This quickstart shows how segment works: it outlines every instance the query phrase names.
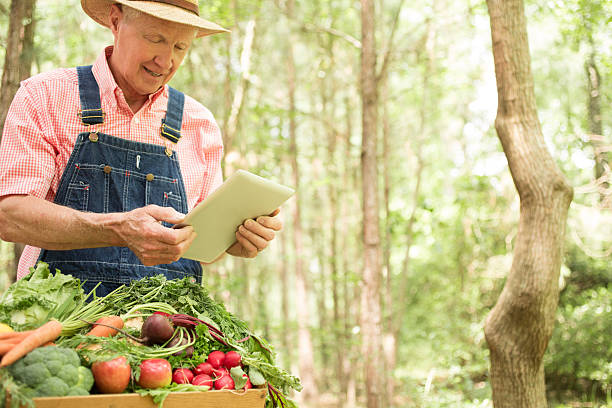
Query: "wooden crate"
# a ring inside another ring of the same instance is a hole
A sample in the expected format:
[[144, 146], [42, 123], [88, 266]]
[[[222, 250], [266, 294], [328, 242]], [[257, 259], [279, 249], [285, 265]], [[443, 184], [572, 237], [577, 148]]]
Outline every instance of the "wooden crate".
[[[228, 390], [197, 392], [180, 392], [172, 393], [164, 400], [163, 408], [185, 408], [189, 407], [206, 408], [264, 408], [267, 394], [267, 389], [251, 389], [246, 391], [238, 391]], [[56, 397], [34, 398], [36, 408], [158, 408], [150, 396], [143, 397], [137, 394], [131, 393], [129, 394], [113, 394], [67, 397]]]

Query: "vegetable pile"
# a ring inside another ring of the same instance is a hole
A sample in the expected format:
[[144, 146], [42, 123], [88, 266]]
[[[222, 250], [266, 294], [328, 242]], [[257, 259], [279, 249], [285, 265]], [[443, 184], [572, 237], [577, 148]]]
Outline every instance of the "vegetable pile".
[[[173, 391], [247, 390], [253, 387], [268, 389], [266, 407], [296, 407], [295, 403], [285, 396], [292, 390], [301, 391], [300, 380], [276, 366], [271, 348], [267, 341], [251, 331], [246, 324], [210, 297], [206, 288], [188, 279], [168, 280], [161, 275], [134, 281], [130, 286], [122, 286], [104, 297], [97, 297], [94, 290], [88, 294], [83, 293], [80, 281], [59, 271], [51, 273], [45, 263], [40, 262], [29, 275], [11, 286], [0, 298], [0, 321], [18, 331], [0, 332], [0, 401], [4, 401], [4, 393], [10, 394], [12, 407], [33, 406], [31, 398], [38, 396], [86, 395], [90, 393], [110, 393], [133, 392], [151, 396], [161, 407], [166, 396]], [[40, 353], [50, 356], [44, 360], [49, 367], [41, 368]], [[44, 347], [54, 341], [57, 347]], [[71, 367], [60, 370], [65, 364]], [[23, 374], [36, 372], [35, 376]], [[88, 378], [93, 378], [93, 388]]]

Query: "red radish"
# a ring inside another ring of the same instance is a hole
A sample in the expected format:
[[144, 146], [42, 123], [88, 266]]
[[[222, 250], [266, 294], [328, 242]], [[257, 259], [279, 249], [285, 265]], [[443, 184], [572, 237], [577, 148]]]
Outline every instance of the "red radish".
[[181, 384], [189, 384], [193, 380], [194, 376], [193, 372], [190, 369], [186, 368], [179, 368], [174, 371], [172, 379], [174, 383]]
[[221, 368], [213, 370], [213, 374], [215, 379], [230, 375], [229, 371], [226, 368], [222, 367]]
[[194, 371], [196, 375], [203, 374], [205, 374], [211, 376], [213, 375], [213, 370], [214, 370], [211, 364], [207, 362], [204, 362], [195, 367]]
[[224, 366], [229, 369], [233, 367], [239, 366], [241, 361], [241, 355], [235, 351], [230, 351], [225, 354]]
[[225, 355], [226, 354], [221, 351], [215, 350], [217, 351], [212, 351], [208, 356], [207, 362], [211, 364], [211, 365], [214, 369], [218, 369], [224, 365]]
[[250, 380], [246, 374], [242, 377], [246, 377], [247, 380], [245, 385], [244, 388], [245, 390], [250, 389], [252, 388], [252, 384], [251, 384]]
[[225, 375], [220, 378], [216, 379], [214, 382], [214, 387], [216, 390], [227, 389], [231, 390], [235, 388], [234, 382], [230, 375]]
[[204, 374], [200, 374], [196, 376], [192, 380], [191, 384], [193, 385], [204, 386], [208, 386], [210, 390], [211, 389], [213, 388], [213, 379], [208, 375]]

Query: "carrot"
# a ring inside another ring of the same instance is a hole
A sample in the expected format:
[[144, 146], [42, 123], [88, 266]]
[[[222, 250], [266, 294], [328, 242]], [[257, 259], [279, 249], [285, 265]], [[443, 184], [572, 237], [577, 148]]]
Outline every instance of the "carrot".
[[111, 326], [118, 329], [123, 329], [124, 325], [123, 319], [119, 316], [106, 316], [99, 319], [94, 323], [93, 322], [94, 327], [87, 333], [88, 336], [107, 337], [111, 337], [117, 334], [117, 330], [107, 326]]
[[14, 338], [18, 338], [22, 339], [26, 337], [34, 331], [32, 330], [26, 330], [28, 331], [24, 331], [20, 332], [18, 331], [12, 332], [8, 332], [0, 333], [0, 340], [10, 339]]
[[40, 327], [36, 329], [28, 336], [15, 346], [3, 356], [0, 362], [0, 367], [4, 367], [12, 364], [34, 349], [56, 339], [61, 334], [62, 328], [62, 324], [56, 320], [51, 320]]
[[4, 342], [0, 344], [0, 355], [4, 355], [5, 354], [17, 345], [19, 343], [12, 343]]

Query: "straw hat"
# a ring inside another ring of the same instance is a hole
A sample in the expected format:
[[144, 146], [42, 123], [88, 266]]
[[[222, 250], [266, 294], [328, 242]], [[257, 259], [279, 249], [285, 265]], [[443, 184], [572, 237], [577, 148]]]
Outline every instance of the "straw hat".
[[118, 3], [132, 8], [161, 19], [187, 25], [192, 26], [198, 29], [197, 37], [201, 37], [217, 33], [226, 32], [230, 31], [212, 22], [205, 20], [199, 16], [199, 7], [198, 0], [151, 0], [147, 1], [139, 0], [81, 0], [81, 4], [84, 11], [93, 19], [100, 24], [106, 27], [110, 26], [109, 17], [111, 5]]

